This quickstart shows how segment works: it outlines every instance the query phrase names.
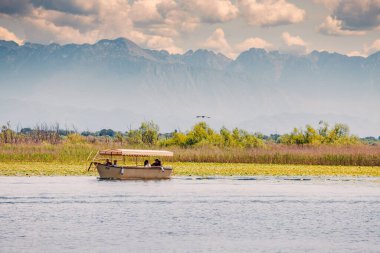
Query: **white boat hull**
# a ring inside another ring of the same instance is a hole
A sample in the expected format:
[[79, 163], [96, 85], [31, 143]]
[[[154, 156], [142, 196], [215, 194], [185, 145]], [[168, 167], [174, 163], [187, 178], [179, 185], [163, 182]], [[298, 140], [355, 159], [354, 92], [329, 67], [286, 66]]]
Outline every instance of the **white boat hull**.
[[125, 166], [121, 167], [117, 166], [107, 166], [103, 164], [96, 164], [97, 169], [100, 177], [100, 179], [118, 179], [122, 180], [135, 179], [170, 179], [171, 174], [172, 172], [172, 168], [166, 167], [149, 167], [129, 166]]

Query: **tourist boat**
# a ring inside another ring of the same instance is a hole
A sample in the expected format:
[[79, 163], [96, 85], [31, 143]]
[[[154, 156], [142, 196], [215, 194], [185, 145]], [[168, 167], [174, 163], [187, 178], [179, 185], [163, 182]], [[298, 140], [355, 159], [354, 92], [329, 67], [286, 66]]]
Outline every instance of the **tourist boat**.
[[[95, 165], [101, 179], [122, 179], [120, 180], [129, 179], [170, 179], [171, 174], [173, 169], [171, 167], [157, 166], [146, 167], [142, 165], [138, 167], [138, 158], [159, 157], [173, 157], [173, 152], [161, 150], [144, 150], [122, 149], [108, 149], [99, 151], [94, 157], [88, 169], [90, 171], [91, 166]], [[135, 165], [131, 166], [117, 165], [106, 165], [105, 160], [115, 161], [113, 160], [119, 161], [121, 160], [125, 162], [125, 157], [135, 157]]]

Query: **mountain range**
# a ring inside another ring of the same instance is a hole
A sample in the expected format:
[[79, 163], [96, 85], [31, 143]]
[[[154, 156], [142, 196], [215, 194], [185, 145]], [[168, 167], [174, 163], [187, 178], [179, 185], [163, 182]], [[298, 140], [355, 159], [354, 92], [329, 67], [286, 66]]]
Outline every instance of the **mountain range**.
[[146, 120], [153, 120], [160, 125], [162, 131], [185, 130], [197, 121], [196, 115], [207, 115], [212, 117], [206, 121], [213, 127], [240, 127], [253, 132], [258, 131], [266, 133], [282, 133], [309, 123], [316, 125], [321, 119], [331, 123], [340, 122], [349, 124], [353, 133], [360, 135], [380, 135], [380, 51], [367, 57], [351, 57], [336, 53], [314, 51], [305, 55], [251, 48], [243, 52], [235, 59], [230, 59], [222, 54], [202, 49], [190, 50], [183, 54], [170, 54], [166, 51], [160, 51], [141, 48], [130, 40], [121, 38], [113, 40], [101, 40], [94, 44], [69, 44], [65, 45], [53, 44], [46, 45], [31, 43], [20, 45], [10, 41], [0, 41], [0, 123], [11, 121], [14, 125], [19, 123], [28, 126], [42, 122], [52, 123], [57, 122], [68, 127], [93, 130], [104, 128], [124, 130], [137, 127], [140, 122]]

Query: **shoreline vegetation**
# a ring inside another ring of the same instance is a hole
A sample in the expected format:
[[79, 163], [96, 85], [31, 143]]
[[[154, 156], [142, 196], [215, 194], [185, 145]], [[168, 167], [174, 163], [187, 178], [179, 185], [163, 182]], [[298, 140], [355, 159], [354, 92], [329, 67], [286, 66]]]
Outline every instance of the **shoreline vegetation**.
[[95, 133], [87, 132], [78, 133], [74, 130], [61, 130], [58, 125], [53, 126], [41, 125], [31, 128], [12, 129], [9, 123], [2, 127], [0, 134], [0, 175], [5, 176], [18, 175], [22, 176], [49, 175], [98, 175], [94, 170], [87, 172], [88, 163], [98, 150], [114, 148], [149, 149], [164, 149], [174, 151], [175, 157], [165, 163], [174, 166], [174, 176], [212, 176], [216, 175], [225, 176], [273, 175], [294, 176], [339, 176], [380, 176], [380, 142], [375, 137], [362, 139], [350, 134], [347, 125], [337, 124], [331, 127], [326, 123], [320, 121], [319, 128], [314, 128], [308, 125], [303, 129], [295, 129], [290, 133], [282, 135], [271, 135], [267, 136], [259, 133], [252, 133], [239, 129], [230, 130], [223, 128], [218, 131], [213, 130], [204, 122], [200, 122], [186, 132], [175, 131], [164, 134], [160, 133], [157, 125], [151, 121], [142, 123], [139, 128], [125, 132], [117, 132], [110, 129], [104, 129]]

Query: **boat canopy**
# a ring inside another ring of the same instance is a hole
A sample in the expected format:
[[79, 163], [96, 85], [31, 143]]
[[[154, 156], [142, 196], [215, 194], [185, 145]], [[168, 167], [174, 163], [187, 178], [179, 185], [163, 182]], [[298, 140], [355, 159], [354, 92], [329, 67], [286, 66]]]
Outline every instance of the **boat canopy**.
[[145, 150], [125, 149], [106, 149], [108, 150], [103, 150], [99, 152], [100, 155], [125, 156], [140, 157], [155, 156], [164, 157], [169, 157], [173, 156], [173, 152], [169, 151], [161, 150]]

